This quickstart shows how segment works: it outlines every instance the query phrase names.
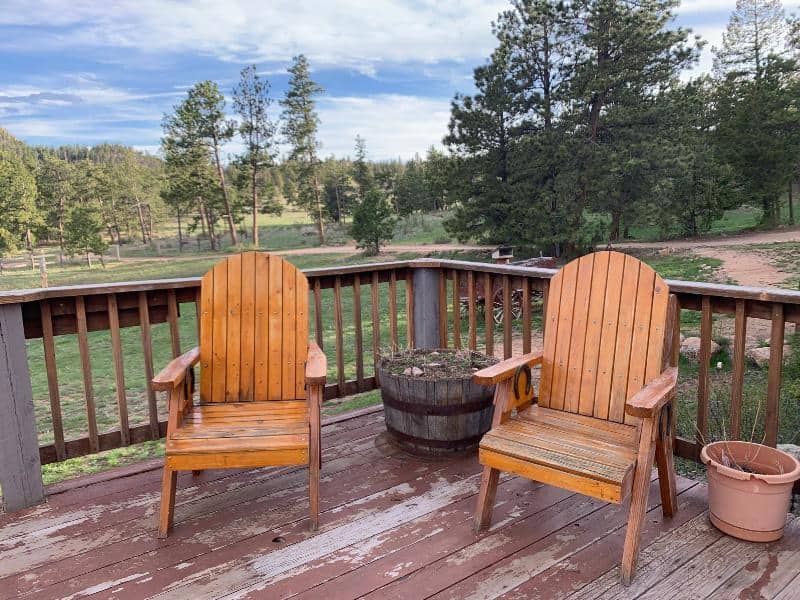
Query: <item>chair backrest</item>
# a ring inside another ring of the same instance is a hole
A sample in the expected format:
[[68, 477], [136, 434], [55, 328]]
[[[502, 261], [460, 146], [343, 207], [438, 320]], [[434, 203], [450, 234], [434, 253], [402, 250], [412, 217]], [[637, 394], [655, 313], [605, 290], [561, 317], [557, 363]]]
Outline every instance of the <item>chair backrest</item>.
[[539, 397], [540, 406], [582, 414], [616, 422], [636, 422], [634, 418], [625, 415], [625, 401], [661, 373], [664, 365], [664, 347], [669, 299], [668, 287], [652, 268], [633, 257], [617, 252], [604, 251], [589, 254], [569, 263], [550, 280], [545, 326], [545, 335]]
[[304, 397], [304, 371], [308, 347], [308, 281], [301, 271], [279, 257], [259, 252], [247, 252], [227, 258], [206, 273], [202, 280], [200, 306], [200, 362], [201, 366], [200, 395], [201, 402], [233, 402], [300, 399]]

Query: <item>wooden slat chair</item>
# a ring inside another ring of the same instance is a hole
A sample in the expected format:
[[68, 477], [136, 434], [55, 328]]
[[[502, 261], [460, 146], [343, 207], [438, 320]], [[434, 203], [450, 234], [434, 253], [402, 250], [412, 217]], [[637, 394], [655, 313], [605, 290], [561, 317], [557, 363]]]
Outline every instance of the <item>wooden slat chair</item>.
[[[677, 356], [674, 339], [676, 301], [661, 278], [647, 265], [634, 258], [617, 252], [594, 252], [568, 264], [551, 279], [545, 319], [544, 351], [504, 361], [474, 374], [476, 383], [496, 384], [493, 426], [480, 442], [479, 459], [484, 468], [475, 517], [476, 532], [490, 525], [499, 473], [503, 471], [618, 504], [631, 497], [621, 570], [622, 580], [629, 583], [634, 572], [655, 455], [658, 468], [663, 514], [671, 518], [677, 508], [672, 448], [673, 397], [677, 376]], [[531, 366], [541, 366], [537, 405], [531, 383]]]
[[[167, 536], [172, 526], [177, 470], [191, 470], [196, 473], [207, 468], [248, 468], [266, 466], [308, 464], [311, 530], [318, 527], [320, 452], [320, 409], [327, 369], [326, 358], [317, 345], [308, 343], [308, 283], [301, 271], [279, 257], [257, 252], [248, 252], [230, 257], [216, 265], [202, 278], [200, 304], [200, 345], [170, 362], [153, 380], [153, 388], [168, 391], [169, 411], [159, 528], [160, 537]], [[199, 361], [201, 366], [199, 404], [193, 404], [193, 367]]]

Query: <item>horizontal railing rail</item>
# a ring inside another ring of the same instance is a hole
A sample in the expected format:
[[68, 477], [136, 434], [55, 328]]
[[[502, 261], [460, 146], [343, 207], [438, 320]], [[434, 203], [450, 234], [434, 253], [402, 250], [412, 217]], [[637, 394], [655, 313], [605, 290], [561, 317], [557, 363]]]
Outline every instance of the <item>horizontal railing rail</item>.
[[[165, 403], [149, 385], [156, 368], [154, 346], [165, 361], [182, 353], [195, 341], [200, 277], [149, 281], [57, 287], [0, 292], [0, 356], [0, 387], [8, 386], [9, 394], [0, 394], [0, 452], [11, 453], [14, 443], [21, 448], [0, 472], [6, 506], [31, 505], [37, 494], [35, 482], [24, 485], [43, 464], [158, 438], [165, 434]], [[444, 347], [467, 348], [506, 357], [531, 351], [535, 335], [544, 334], [541, 313], [546, 308], [549, 280], [557, 270], [438, 259], [421, 259], [306, 270], [313, 313], [310, 332], [329, 357], [330, 372], [326, 400], [378, 388], [375, 371], [381, 353], [403, 347]], [[741, 435], [747, 317], [771, 320], [770, 356], [764, 415], [765, 444], [777, 444], [781, 390], [784, 328], [787, 323], [800, 323], [800, 292], [681, 281], [667, 281], [681, 311], [699, 312], [700, 341], [694, 436], [677, 438], [676, 453], [697, 461], [702, 441], [709, 436], [709, 380], [713, 315], [734, 316], [729, 436], [738, 439]], [[60, 375], [65, 366], [58, 358], [57, 338], [72, 335], [77, 341], [84, 416], [78, 420], [80, 433], [64, 424]], [[30, 373], [19, 366], [27, 361], [26, 340], [42, 339], [41, 363], [29, 362], [30, 371], [45, 372], [50, 426], [47, 443], [37, 441]], [[113, 379], [114, 398], [97, 397], [93, 360], [100, 342], [90, 333], [109, 331], [111, 372], [103, 375]], [[140, 411], [140, 423], [131, 417], [125, 364], [142, 359]], [[135, 350], [125, 329], [140, 328]], [[108, 413], [114, 408], [116, 425], [108, 427]], [[154, 345], [154, 330], [162, 341]], [[168, 331], [153, 329], [164, 323]], [[98, 422], [98, 406], [105, 420]]]

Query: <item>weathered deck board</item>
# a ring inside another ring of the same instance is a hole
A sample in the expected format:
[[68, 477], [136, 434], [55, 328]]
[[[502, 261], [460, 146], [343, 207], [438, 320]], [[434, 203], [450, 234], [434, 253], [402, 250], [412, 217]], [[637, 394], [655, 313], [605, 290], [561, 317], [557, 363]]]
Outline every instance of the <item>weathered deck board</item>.
[[478, 536], [470, 529], [480, 469], [475, 456], [436, 461], [416, 459], [387, 444], [380, 412], [324, 426], [320, 532], [307, 532], [306, 469], [296, 467], [207, 472], [180, 478], [174, 535], [164, 541], [154, 538], [160, 470], [152, 463], [139, 472], [122, 469], [118, 478], [87, 477], [84, 484], [54, 487], [47, 504], [15, 515], [0, 515], [0, 598], [246, 598], [505, 598], [674, 598], [796, 597], [797, 572], [800, 567], [800, 520], [792, 520], [783, 539], [768, 545], [746, 544], [721, 535], [706, 519], [704, 485], [679, 478], [679, 511], [675, 519], [662, 518], [657, 485], [651, 486], [639, 571], [631, 587], [622, 587], [617, 576], [627, 509], [507, 475], [499, 486], [495, 525]]

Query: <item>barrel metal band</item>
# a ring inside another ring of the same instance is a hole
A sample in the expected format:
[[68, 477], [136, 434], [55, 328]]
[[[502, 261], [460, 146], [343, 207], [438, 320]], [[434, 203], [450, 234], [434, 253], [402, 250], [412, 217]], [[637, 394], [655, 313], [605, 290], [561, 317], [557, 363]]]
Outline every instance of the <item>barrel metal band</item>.
[[411, 414], [430, 416], [450, 416], [467, 414], [483, 410], [492, 406], [492, 400], [488, 399], [477, 401], [448, 405], [435, 405], [411, 403], [389, 397], [384, 394], [383, 401], [384, 405], [397, 410]]
[[450, 448], [459, 449], [474, 445], [480, 442], [483, 434], [468, 437], [457, 440], [440, 440], [424, 438], [410, 435], [395, 429], [387, 424], [387, 428], [390, 433], [401, 441], [425, 445], [436, 448]]

